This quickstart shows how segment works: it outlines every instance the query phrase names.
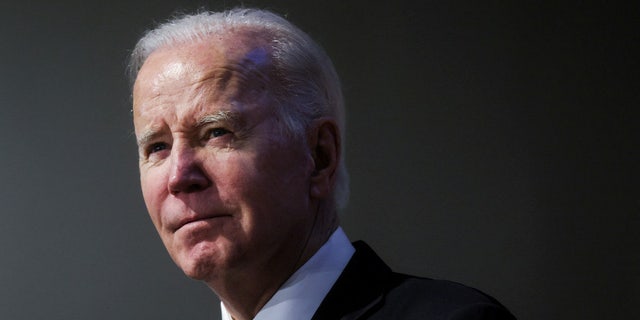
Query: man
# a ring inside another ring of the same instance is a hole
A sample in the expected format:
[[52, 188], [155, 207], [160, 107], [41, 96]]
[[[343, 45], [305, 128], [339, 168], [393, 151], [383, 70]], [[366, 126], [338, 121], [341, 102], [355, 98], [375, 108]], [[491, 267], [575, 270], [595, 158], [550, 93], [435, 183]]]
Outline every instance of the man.
[[282, 18], [270, 12], [246, 9], [236, 9], [221, 13], [206, 12], [177, 18], [150, 31], [138, 42], [131, 59], [134, 124], [139, 147], [141, 183], [144, 199], [153, 222], [172, 259], [189, 277], [203, 281], [220, 297], [223, 319], [512, 319], [511, 315], [495, 300], [473, 289], [449, 282], [418, 278], [394, 273], [362, 242], [351, 244], [340, 227], [337, 212], [346, 204], [347, 176], [343, 158], [344, 108], [338, 77], [328, 57], [307, 35]]

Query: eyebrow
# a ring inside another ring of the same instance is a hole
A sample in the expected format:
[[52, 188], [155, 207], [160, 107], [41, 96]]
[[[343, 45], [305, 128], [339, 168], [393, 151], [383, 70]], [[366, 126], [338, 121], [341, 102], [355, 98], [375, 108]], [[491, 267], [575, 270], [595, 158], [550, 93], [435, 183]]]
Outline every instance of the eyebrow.
[[221, 110], [213, 114], [207, 115], [199, 119], [196, 124], [196, 128], [200, 128], [207, 125], [223, 122], [234, 124], [239, 119], [237, 112], [229, 111], [225, 110]]
[[[224, 110], [220, 110], [213, 114], [206, 115], [198, 119], [194, 128], [198, 129], [208, 125], [225, 122], [233, 125], [238, 121], [239, 117], [238, 113], [236, 112]], [[160, 130], [150, 129], [143, 133], [137, 140], [138, 146], [145, 146], [162, 134]]]
[[137, 139], [137, 143], [138, 147], [146, 146], [151, 141], [156, 139], [156, 137], [160, 135], [160, 131], [151, 129], [146, 131]]

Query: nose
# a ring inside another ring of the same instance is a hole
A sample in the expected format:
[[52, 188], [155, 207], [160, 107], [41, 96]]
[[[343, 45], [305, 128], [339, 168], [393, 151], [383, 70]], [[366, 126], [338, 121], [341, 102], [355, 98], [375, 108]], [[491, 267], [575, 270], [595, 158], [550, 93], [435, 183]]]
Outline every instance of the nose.
[[171, 151], [171, 166], [168, 184], [168, 189], [171, 194], [186, 193], [190, 193], [199, 191], [205, 189], [210, 185], [210, 181], [202, 167], [202, 163], [197, 159], [195, 151], [194, 149], [187, 146], [174, 145]]

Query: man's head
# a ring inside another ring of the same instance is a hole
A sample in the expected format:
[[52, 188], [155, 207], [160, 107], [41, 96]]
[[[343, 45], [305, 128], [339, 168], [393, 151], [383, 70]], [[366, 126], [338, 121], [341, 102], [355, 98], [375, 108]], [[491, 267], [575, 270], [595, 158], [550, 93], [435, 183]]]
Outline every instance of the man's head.
[[336, 210], [346, 202], [347, 179], [342, 152], [342, 133], [344, 129], [344, 109], [338, 78], [328, 58], [308, 36], [283, 19], [269, 12], [250, 10], [234, 10], [224, 13], [203, 13], [174, 20], [147, 33], [138, 43], [132, 55], [130, 69], [132, 74], [134, 123], [139, 146], [141, 183], [145, 201], [153, 222], [173, 259], [189, 276], [214, 283], [224, 276], [227, 286], [247, 279], [240, 278], [261, 271], [263, 277], [273, 275], [274, 281], [291, 272], [313, 252], [337, 225]]
[[129, 64], [129, 76], [133, 86], [139, 71], [149, 55], [159, 48], [208, 40], [219, 35], [230, 33], [239, 28], [264, 32], [264, 40], [269, 41], [268, 46], [271, 50], [271, 61], [274, 67], [272, 95], [278, 102], [278, 117], [287, 133], [299, 136], [303, 135], [307, 124], [314, 119], [327, 116], [335, 120], [340, 131], [343, 148], [336, 179], [336, 183], [330, 205], [340, 210], [345, 208], [349, 198], [349, 180], [344, 157], [345, 110], [340, 81], [331, 61], [322, 48], [315, 43], [307, 34], [283, 18], [268, 11], [251, 9], [233, 9], [225, 12], [206, 12], [178, 17], [163, 24], [148, 32], [141, 38], [132, 52]]

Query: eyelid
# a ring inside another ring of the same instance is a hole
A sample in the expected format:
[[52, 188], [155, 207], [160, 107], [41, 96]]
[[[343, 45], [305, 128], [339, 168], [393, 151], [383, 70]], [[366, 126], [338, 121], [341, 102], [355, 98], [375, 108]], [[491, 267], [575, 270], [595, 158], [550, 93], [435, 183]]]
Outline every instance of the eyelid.
[[199, 119], [195, 126], [201, 130], [210, 130], [213, 128], [233, 128], [236, 124], [237, 118], [236, 114], [230, 111], [219, 111], [219, 112], [209, 115], [203, 117]]
[[206, 135], [209, 131], [217, 128], [224, 129], [232, 133], [237, 123], [238, 116], [235, 112], [223, 110], [210, 115], [205, 116], [200, 119], [196, 125], [197, 128], [199, 128], [199, 132], [201, 136]]
[[[165, 150], [170, 149], [170, 145], [166, 142], [162, 141], [150, 141], [145, 144], [146, 145], [140, 146], [140, 150], [141, 156], [145, 159], [149, 159], [151, 155], [152, 155]], [[160, 150], [154, 151], [154, 149], [159, 146], [163, 146], [165, 147]]]
[[[218, 124], [202, 128], [200, 134], [200, 138], [205, 141], [208, 140], [224, 136], [225, 135], [233, 133], [233, 131], [226, 126], [222, 125], [219, 122]], [[221, 131], [219, 135], [214, 135], [215, 130], [216, 131]]]
[[160, 146], [164, 146], [165, 148], [161, 149], [163, 150], [166, 149], [167, 145], [167, 143], [163, 142], [156, 142], [152, 143], [147, 147], [148, 153], [154, 153], [158, 151], [154, 151], [155, 148]]

